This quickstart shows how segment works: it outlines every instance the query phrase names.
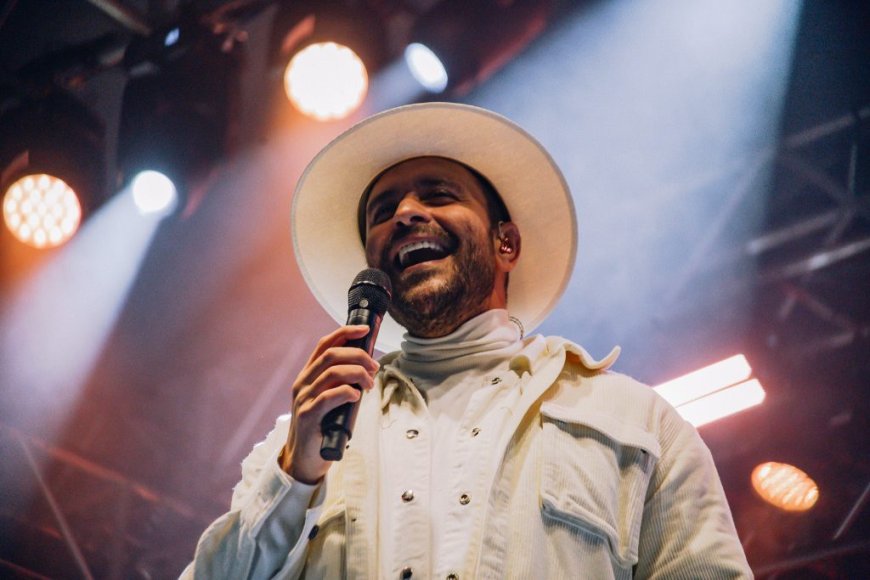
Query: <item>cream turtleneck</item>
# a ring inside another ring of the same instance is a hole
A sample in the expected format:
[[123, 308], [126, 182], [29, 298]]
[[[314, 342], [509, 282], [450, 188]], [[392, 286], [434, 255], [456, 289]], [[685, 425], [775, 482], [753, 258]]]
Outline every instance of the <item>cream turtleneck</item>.
[[411, 378], [419, 389], [426, 391], [452, 377], [465, 374], [470, 371], [483, 375], [494, 367], [518, 353], [523, 347], [520, 330], [517, 324], [511, 321], [506, 310], [493, 308], [465, 322], [453, 332], [443, 337], [427, 339], [405, 334], [401, 354], [392, 362], [402, 373]]

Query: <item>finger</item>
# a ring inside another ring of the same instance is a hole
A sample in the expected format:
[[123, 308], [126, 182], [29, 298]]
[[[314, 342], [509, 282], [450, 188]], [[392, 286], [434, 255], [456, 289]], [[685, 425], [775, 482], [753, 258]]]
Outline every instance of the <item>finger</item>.
[[313, 399], [326, 390], [335, 388], [342, 385], [356, 385], [365, 390], [372, 389], [374, 382], [372, 376], [362, 367], [358, 365], [338, 365], [329, 368], [310, 383], [302, 385], [296, 394], [297, 404], [302, 404], [307, 400]]
[[361, 349], [352, 347], [335, 346], [322, 353], [318, 358], [302, 369], [297, 378], [297, 383], [307, 384], [312, 382], [329, 368], [338, 365], [356, 365], [362, 367], [372, 375], [378, 370], [379, 364], [368, 353]]
[[303, 423], [310, 425], [312, 429], [319, 430], [322, 421], [326, 414], [340, 405], [347, 403], [353, 403], [361, 399], [362, 393], [358, 390], [349, 385], [341, 385], [327, 390], [321, 393], [315, 398], [309, 401], [300, 408], [297, 412], [298, 425], [301, 429]]
[[368, 334], [370, 328], [366, 325], [346, 325], [338, 328], [329, 334], [320, 339], [314, 349], [306, 364], [310, 364], [331, 347], [344, 345], [349, 340], [360, 338]]

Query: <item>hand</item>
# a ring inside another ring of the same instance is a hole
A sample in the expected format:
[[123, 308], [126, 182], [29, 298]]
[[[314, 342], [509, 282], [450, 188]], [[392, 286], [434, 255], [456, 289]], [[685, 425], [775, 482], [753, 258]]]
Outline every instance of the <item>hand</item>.
[[308, 484], [315, 484], [324, 477], [331, 463], [321, 458], [320, 449], [322, 440], [321, 421], [329, 411], [345, 403], [358, 401], [363, 393], [351, 385], [357, 385], [367, 391], [374, 385], [373, 377], [380, 365], [362, 349], [343, 346], [350, 340], [364, 337], [370, 331], [367, 325], [341, 326], [320, 340], [307, 362], [294, 381], [292, 388], [293, 403], [291, 424], [286, 445], [281, 458], [281, 468], [296, 480]]

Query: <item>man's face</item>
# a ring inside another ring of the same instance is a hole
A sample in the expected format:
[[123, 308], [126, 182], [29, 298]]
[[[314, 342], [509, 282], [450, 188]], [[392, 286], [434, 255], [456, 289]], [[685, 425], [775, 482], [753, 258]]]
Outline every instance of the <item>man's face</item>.
[[487, 210], [487, 201], [479, 183], [465, 167], [450, 160], [434, 157], [421, 157], [401, 162], [383, 173], [371, 189], [366, 208], [366, 257], [370, 266], [379, 268], [389, 275], [393, 286], [393, 299], [390, 310], [394, 318], [415, 336], [432, 337], [448, 334], [466, 320], [490, 308], [505, 306], [493, 302], [498, 275], [495, 240]]

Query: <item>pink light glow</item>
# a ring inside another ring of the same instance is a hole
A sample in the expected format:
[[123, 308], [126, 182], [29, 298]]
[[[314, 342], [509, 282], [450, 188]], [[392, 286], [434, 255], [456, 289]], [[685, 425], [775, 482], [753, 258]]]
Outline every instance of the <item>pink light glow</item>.
[[682, 405], [677, 408], [682, 417], [697, 427], [736, 413], [761, 403], [764, 399], [766, 394], [758, 379], [751, 379], [702, 398]]
[[739, 354], [661, 384], [655, 388], [656, 392], [676, 407], [697, 399], [726, 387], [747, 379], [751, 374], [752, 370], [744, 355]]

